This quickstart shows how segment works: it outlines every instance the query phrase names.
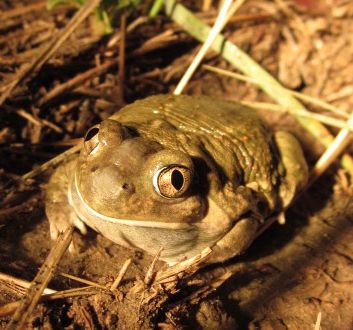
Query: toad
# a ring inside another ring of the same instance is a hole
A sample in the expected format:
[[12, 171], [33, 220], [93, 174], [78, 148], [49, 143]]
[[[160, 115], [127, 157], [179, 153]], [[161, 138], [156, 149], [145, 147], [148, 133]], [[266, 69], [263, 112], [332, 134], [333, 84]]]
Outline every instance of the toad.
[[252, 109], [236, 103], [205, 96], [189, 96], [157, 95], [127, 105], [114, 115], [88, 130], [85, 136], [80, 155], [60, 166], [54, 173], [49, 182], [46, 200], [46, 212], [50, 225], [50, 234], [53, 239], [69, 225], [74, 225], [84, 234], [87, 225], [114, 242], [123, 246], [140, 249], [154, 255], [162, 247], [161, 259], [171, 264], [196, 255], [209, 246], [213, 251], [208, 262], [222, 262], [245, 251], [269, 216], [286, 207], [307, 181], [308, 169], [300, 144], [292, 134], [284, 131], [273, 132], [259, 114]]

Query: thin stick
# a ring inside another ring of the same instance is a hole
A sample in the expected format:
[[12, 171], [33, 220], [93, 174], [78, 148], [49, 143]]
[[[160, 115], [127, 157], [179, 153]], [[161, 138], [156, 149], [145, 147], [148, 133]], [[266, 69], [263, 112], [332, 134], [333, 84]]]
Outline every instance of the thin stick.
[[[0, 281], [1, 281], [10, 285], [19, 287], [24, 289], [28, 289], [30, 287], [31, 283], [31, 282], [21, 279], [15, 277], [7, 274], [3, 273], [0, 272]], [[50, 294], [55, 292], [57, 291], [47, 288], [45, 288], [44, 291], [45, 294]]]
[[60, 47], [67, 39], [81, 22], [90, 15], [91, 12], [99, 5], [101, 0], [90, 0], [85, 3], [78, 11], [70, 21], [53, 39], [53, 41], [49, 43], [48, 47], [45, 48], [41, 55], [36, 58], [32, 63], [18, 74], [15, 80], [11, 82], [6, 90], [2, 94], [0, 97], [0, 106], [4, 103], [8, 97], [10, 97], [15, 88], [20, 84], [34, 72], [42, 67], [48, 60]]
[[4, 104], [0, 107], [6, 111], [15, 113], [19, 116], [25, 119], [34, 125], [39, 127], [46, 126], [50, 128], [59, 133], [62, 133], [63, 130], [58, 126], [45, 119], [36, 118], [28, 112], [22, 109], [17, 109], [13, 107]]
[[[139, 16], [138, 18], [128, 25], [127, 30], [126, 28], [127, 33], [131, 32], [132, 31], [141, 25], [145, 23], [149, 20], [149, 18], [145, 16]], [[120, 31], [112, 37], [107, 44], [107, 48], [113, 48], [120, 40], [121, 36]]]
[[104, 286], [89, 280], [84, 279], [73, 275], [61, 272], [59, 275], [64, 277], [67, 278], [71, 279], [80, 283], [86, 284], [90, 286], [99, 288], [104, 290], [108, 290], [107, 287]]
[[[301, 93], [285, 88], [284, 88], [287, 92], [296, 97], [300, 99], [316, 105], [321, 107], [332, 112], [340, 115], [347, 119], [349, 118], [349, 114], [343, 110], [340, 109], [326, 102], [314, 97]], [[244, 75], [232, 72], [231, 71], [222, 69], [208, 65], [204, 64], [203, 68], [210, 71], [215, 72], [222, 75], [231, 77], [236, 79], [254, 84], [260, 87], [258, 82], [253, 78], [248, 77]]]
[[119, 286], [123, 278], [124, 277], [127, 270], [132, 261], [132, 259], [130, 258], [128, 259], [127, 259], [120, 270], [120, 271], [117, 277], [113, 283], [110, 288], [110, 290], [116, 290]]
[[77, 87], [86, 81], [94, 77], [105, 73], [108, 69], [117, 64], [116, 60], [109, 60], [101, 65], [88, 70], [78, 75], [62, 84], [55, 87], [46, 94], [38, 101], [38, 106], [42, 106], [46, 104], [61, 95]]
[[212, 4], [212, 0], [203, 0], [202, 9], [202, 11], [206, 11], [210, 10]]
[[154, 272], [155, 268], [155, 264], [156, 264], [160, 256], [163, 249], [161, 246], [154, 258], [146, 274], [144, 281], [144, 283], [148, 286], [150, 285], [153, 279]]
[[[210, 32], [208, 37], [197, 54], [179, 82], [174, 92], [175, 96], [181, 94], [186, 85], [194, 73], [204, 57], [206, 53], [217, 36], [225, 26], [227, 22], [227, 14], [233, 1], [231, 0], [224, 0], [223, 4], [221, 8], [218, 16], [215, 23]], [[235, 3], [239, 3], [238, 8], [246, 0], [239, 0]]]
[[321, 328], [321, 321], [322, 315], [321, 311], [320, 311], [317, 316], [317, 319], [315, 325], [314, 330], [320, 330]]
[[20, 301], [16, 301], [14, 302], [8, 303], [0, 307], [0, 317], [4, 317], [8, 316], [13, 315], [13, 314], [16, 310], [18, 307], [20, 303]]
[[241, 103], [256, 109], [261, 109], [280, 112], [292, 114], [296, 113], [295, 114], [302, 117], [314, 119], [321, 122], [333, 127], [342, 128], [346, 128], [351, 131], [353, 131], [353, 126], [349, 124], [345, 121], [324, 115], [319, 113], [315, 113], [307, 111], [300, 109], [286, 109], [281, 106], [277, 104], [262, 102], [255, 102], [243, 101]]
[[[320, 177], [326, 170], [336, 159], [346, 148], [351, 141], [352, 137], [350, 130], [347, 128], [343, 128], [337, 135], [333, 142], [330, 145], [322, 155], [315, 165], [311, 171], [309, 181], [309, 186]], [[351, 116], [347, 122], [347, 126], [350, 127], [353, 125], [353, 112]]]
[[37, 168], [23, 175], [22, 178], [23, 180], [27, 180], [32, 178], [40, 174], [57, 165], [71, 155], [72, 155], [77, 152], [81, 149], [81, 143], [79, 143], [79, 144], [69, 149], [55, 157], [45, 163], [41, 165]]
[[72, 239], [73, 227], [66, 228], [65, 232], [60, 234], [49, 254], [45, 262], [41, 267], [28, 290], [27, 294], [21, 302], [7, 328], [9, 330], [24, 329], [26, 323], [38, 302], [43, 292], [53, 275], [57, 265], [63, 255], [67, 249]]
[[[83, 287], [59, 291], [49, 294], [42, 295], [39, 300], [39, 302], [49, 301], [53, 300], [73, 297], [77, 296], [90, 295], [97, 293], [96, 289], [90, 286], [86, 286], [88, 287]], [[14, 301], [16, 302], [9, 303], [4, 305], [0, 307], [0, 317], [3, 317], [13, 315], [18, 307], [20, 306], [21, 302], [22, 301]]]
[[186, 271], [195, 266], [197, 267], [201, 263], [209, 256], [212, 251], [209, 247], [207, 247], [197, 255], [184, 261], [182, 261], [170, 267], [165, 270], [158, 271], [155, 277], [154, 283], [161, 283], [165, 281], [168, 281], [169, 278], [172, 278], [178, 274]]
[[125, 73], [125, 65], [126, 45], [126, 16], [126, 12], [125, 12], [121, 15], [120, 20], [121, 18], [120, 25], [120, 33], [119, 54], [119, 73], [118, 71], [119, 78], [120, 96], [123, 100], [124, 98], [124, 93]]

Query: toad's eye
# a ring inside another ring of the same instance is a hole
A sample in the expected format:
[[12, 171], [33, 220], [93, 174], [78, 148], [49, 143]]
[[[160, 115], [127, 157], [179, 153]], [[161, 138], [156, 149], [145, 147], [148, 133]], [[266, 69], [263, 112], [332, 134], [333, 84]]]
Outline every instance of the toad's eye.
[[98, 136], [99, 128], [98, 126], [94, 126], [88, 130], [84, 138], [84, 146], [87, 153], [90, 154], [96, 149], [99, 143]]
[[154, 188], [158, 194], [164, 197], [169, 198], [175, 198], [180, 197], [187, 191], [190, 186], [192, 177], [192, 172], [189, 168], [179, 165], [171, 165], [161, 169], [157, 172], [155, 174], [153, 178], [153, 184]]

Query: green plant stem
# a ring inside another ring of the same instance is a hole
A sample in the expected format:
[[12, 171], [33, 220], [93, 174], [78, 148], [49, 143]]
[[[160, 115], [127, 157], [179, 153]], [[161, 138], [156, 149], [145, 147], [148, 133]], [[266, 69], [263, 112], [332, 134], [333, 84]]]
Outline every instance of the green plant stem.
[[155, 0], [149, 13], [149, 17], [151, 18], [155, 18], [157, 16], [161, 9], [164, 3], [164, 0]]

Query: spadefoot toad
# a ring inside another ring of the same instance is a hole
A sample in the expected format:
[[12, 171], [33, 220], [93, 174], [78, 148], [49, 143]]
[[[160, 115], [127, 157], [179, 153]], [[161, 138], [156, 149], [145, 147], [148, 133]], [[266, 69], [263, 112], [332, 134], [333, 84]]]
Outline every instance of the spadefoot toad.
[[59, 167], [51, 177], [47, 190], [46, 211], [50, 224], [51, 238], [56, 239], [58, 232], [72, 224], [84, 232], [86, 224], [109, 239], [123, 246], [141, 249], [153, 255], [163, 246], [161, 260], [172, 263], [194, 256], [208, 246], [213, 249], [209, 262], [224, 261], [244, 251], [253, 240], [258, 230], [269, 215], [288, 205], [296, 193], [307, 182], [308, 170], [299, 142], [289, 133], [283, 131], [273, 132], [255, 111], [240, 104], [204, 96], [184, 96], [158, 95], [141, 100], [127, 106], [106, 120], [88, 130], [79, 156]]

